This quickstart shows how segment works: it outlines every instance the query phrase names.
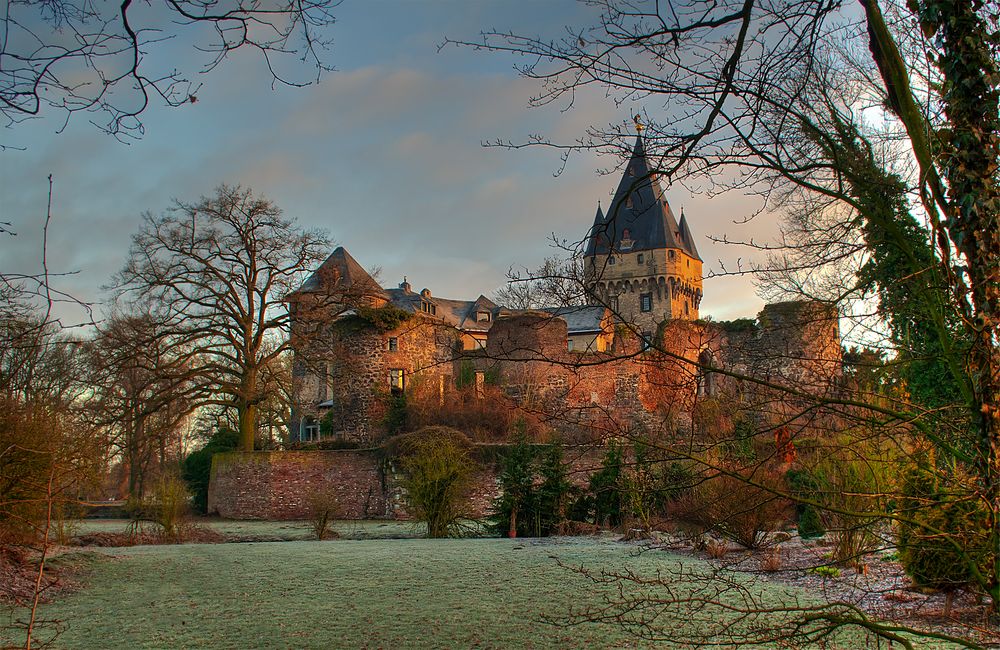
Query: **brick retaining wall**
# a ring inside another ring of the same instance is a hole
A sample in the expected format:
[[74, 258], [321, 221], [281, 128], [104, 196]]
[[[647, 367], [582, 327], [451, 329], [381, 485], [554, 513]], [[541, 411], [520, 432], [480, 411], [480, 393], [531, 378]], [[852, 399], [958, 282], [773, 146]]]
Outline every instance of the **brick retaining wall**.
[[[285, 520], [309, 518], [311, 496], [329, 490], [339, 506], [338, 519], [408, 519], [401, 473], [376, 449], [338, 450], [231, 452], [214, 455], [208, 498], [208, 512], [232, 519], [260, 519]], [[498, 493], [495, 467], [487, 461], [475, 474], [467, 501], [470, 517], [477, 518], [485, 516]], [[592, 472], [600, 466], [605, 451], [599, 449], [566, 450], [571, 482], [584, 485]]]

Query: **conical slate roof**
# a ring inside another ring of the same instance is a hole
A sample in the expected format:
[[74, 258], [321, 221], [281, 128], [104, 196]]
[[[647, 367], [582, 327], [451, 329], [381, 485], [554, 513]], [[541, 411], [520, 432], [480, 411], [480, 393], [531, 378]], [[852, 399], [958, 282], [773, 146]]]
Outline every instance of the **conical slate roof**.
[[622, 252], [668, 248], [679, 249], [698, 259], [698, 254], [685, 219], [679, 226], [659, 183], [652, 175], [646, 156], [642, 136], [638, 135], [631, 155], [607, 214], [603, 214], [599, 206], [587, 243], [585, 255], [592, 256], [606, 254], [612, 249]]
[[371, 275], [356, 261], [344, 247], [338, 247], [302, 285], [298, 291], [303, 292], [313, 291], [319, 288], [324, 280], [328, 282], [333, 281], [343, 288], [351, 287], [362, 292], [381, 292], [381, 288]]

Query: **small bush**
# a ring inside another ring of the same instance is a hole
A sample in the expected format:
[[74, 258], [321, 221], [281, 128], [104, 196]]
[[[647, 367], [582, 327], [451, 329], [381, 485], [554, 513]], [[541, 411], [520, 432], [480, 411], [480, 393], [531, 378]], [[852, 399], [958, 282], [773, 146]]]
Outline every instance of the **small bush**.
[[405, 475], [403, 485], [407, 492], [407, 500], [416, 518], [426, 523], [428, 537], [434, 538], [445, 537], [457, 533], [459, 523], [464, 517], [464, 500], [474, 465], [470, 455], [470, 446], [467, 438], [460, 432], [441, 427], [430, 427], [402, 437], [394, 443], [398, 445], [401, 466]]
[[765, 551], [763, 556], [761, 559], [761, 570], [765, 572], [776, 572], [781, 570], [782, 565], [781, 550], [781, 546], [775, 546]]
[[904, 474], [900, 513], [905, 521], [899, 526], [898, 545], [899, 559], [905, 570], [919, 586], [946, 592], [945, 616], [949, 616], [954, 592], [975, 583], [975, 574], [988, 575], [986, 568], [993, 558], [988, 537], [988, 515], [980, 501], [973, 496], [974, 488], [966, 484], [967, 480], [958, 470], [935, 467], [930, 457], [918, 457], [916, 463]]
[[840, 577], [841, 573], [840, 569], [836, 567], [823, 565], [811, 568], [809, 572], [825, 579], [828, 578], [835, 578]]
[[317, 540], [323, 540], [331, 535], [330, 523], [337, 517], [339, 510], [339, 503], [335, 493], [331, 490], [324, 490], [310, 494], [307, 501], [313, 533]]
[[[783, 519], [787, 508], [787, 502], [765, 487], [760, 487], [735, 476], [721, 475], [705, 480], [675, 502], [669, 509], [674, 518], [691, 528], [691, 532], [713, 532], [748, 549], [758, 548], [765, 540], [768, 534], [776, 529]], [[778, 482], [774, 477], [765, 480], [765, 484]]]
[[154, 502], [152, 510], [155, 522], [161, 527], [163, 536], [170, 541], [179, 541], [183, 533], [183, 527], [190, 511], [190, 495], [183, 481], [173, 475], [163, 475], [157, 482], [154, 489]]
[[885, 520], [881, 515], [887, 508], [884, 495], [890, 493], [890, 464], [885, 452], [875, 441], [848, 435], [843, 437], [835, 448], [824, 451], [821, 459], [809, 470], [815, 487], [814, 499], [825, 506], [819, 513], [834, 542], [833, 559], [838, 563], [850, 566], [863, 561], [863, 556], [877, 549], [881, 543], [878, 533]]

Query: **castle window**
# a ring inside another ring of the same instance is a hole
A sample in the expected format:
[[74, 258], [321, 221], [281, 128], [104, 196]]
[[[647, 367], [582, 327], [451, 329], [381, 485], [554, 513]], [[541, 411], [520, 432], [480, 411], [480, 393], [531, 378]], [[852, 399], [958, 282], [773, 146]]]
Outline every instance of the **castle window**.
[[405, 388], [405, 371], [402, 369], [389, 369], [389, 377], [390, 393], [393, 395], [399, 395], [403, 393]]
[[320, 441], [321, 433], [320, 425], [311, 418], [307, 418], [304, 425], [301, 440], [306, 441]]
[[641, 265], [642, 264], [644, 263], [644, 254], [640, 253], [638, 254], [637, 255], [637, 263]]
[[706, 366], [710, 367], [715, 366], [715, 361], [712, 353], [708, 350], [704, 350], [699, 354], [698, 361], [701, 367], [698, 370], [697, 383], [697, 394], [701, 396], [714, 396], [716, 392], [716, 387], [714, 373], [707, 369]]
[[640, 308], [642, 312], [648, 312], [652, 311], [652, 294], [650, 293], [640, 294]]
[[673, 260], [674, 258], [675, 260], [675, 251], [671, 249], [670, 251], [669, 249], [669, 259]]
[[386, 349], [392, 352], [398, 351], [398, 337], [388, 337]]
[[573, 351], [573, 339], [569, 338], [567, 341], [567, 350], [569, 351]]
[[614, 265], [616, 264], [616, 260], [614, 256], [610, 256], [608, 259], [608, 264], [610, 265]]
[[618, 313], [619, 307], [619, 296], [613, 296], [609, 298], [609, 303], [608, 305], [611, 310]]
[[648, 332], [643, 332], [641, 336], [641, 350], [644, 351], [650, 349], [651, 345], [652, 338], [652, 334]]

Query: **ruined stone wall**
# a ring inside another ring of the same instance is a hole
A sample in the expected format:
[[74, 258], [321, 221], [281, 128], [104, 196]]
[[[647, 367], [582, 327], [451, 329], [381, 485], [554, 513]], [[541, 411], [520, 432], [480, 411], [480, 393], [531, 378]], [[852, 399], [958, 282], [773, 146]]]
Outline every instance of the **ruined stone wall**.
[[[345, 519], [412, 519], [407, 507], [402, 473], [377, 449], [354, 450], [278, 452], [228, 452], [214, 456], [208, 499], [208, 513], [231, 519], [264, 519], [279, 520], [308, 519], [310, 515], [310, 499], [313, 494], [332, 494], [339, 506], [337, 517]], [[497, 479], [498, 467], [505, 446], [481, 445], [473, 454], [480, 459], [466, 502], [468, 517], [484, 518], [499, 493]], [[569, 448], [564, 449], [569, 481], [583, 487], [600, 466], [605, 450], [600, 448]]]

